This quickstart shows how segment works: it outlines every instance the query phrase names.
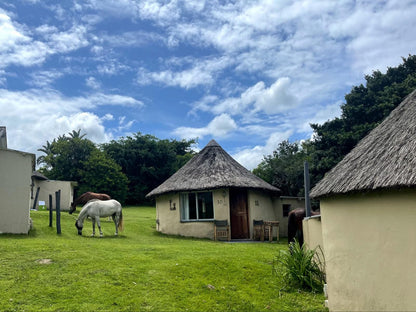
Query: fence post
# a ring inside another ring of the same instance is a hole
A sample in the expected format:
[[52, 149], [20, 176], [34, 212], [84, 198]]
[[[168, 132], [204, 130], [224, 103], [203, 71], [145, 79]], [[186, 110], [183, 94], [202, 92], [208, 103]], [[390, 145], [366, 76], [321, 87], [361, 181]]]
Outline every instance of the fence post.
[[56, 201], [56, 220], [57, 234], [61, 234], [60, 214], [60, 200], [61, 190], [60, 190], [56, 192], [55, 191]]
[[309, 166], [307, 161], [305, 161], [304, 164], [304, 179], [305, 199], [305, 213], [307, 218], [309, 218], [311, 215], [311, 209], [309, 193], [310, 189], [310, 183], [309, 170]]
[[36, 208], [38, 198], [40, 189], [40, 187], [38, 187], [36, 193], [32, 209], [35, 210]]
[[52, 196], [53, 195], [49, 194], [49, 227], [52, 227], [53, 211], [53, 203]]

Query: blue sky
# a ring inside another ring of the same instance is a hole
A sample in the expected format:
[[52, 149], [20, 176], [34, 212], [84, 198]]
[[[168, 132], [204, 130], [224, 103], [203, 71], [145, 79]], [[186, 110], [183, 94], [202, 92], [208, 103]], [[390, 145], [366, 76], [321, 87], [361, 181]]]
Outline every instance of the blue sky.
[[311, 138], [310, 123], [321, 123], [340, 115], [340, 105], [353, 86], [364, 82], [364, 76], [377, 69], [383, 72], [401, 63], [401, 58], [416, 53], [416, 1], [321, 1], [257, 0], [237, 1], [215, 0], [117, 0], [56, 1], [16, 0], [0, 2], [0, 125], [7, 127], [9, 148], [40, 154], [37, 149], [60, 135], [79, 129], [97, 144], [138, 132], [153, 135], [161, 139], [183, 139], [198, 138], [198, 148], [202, 148], [213, 138], [237, 160], [249, 169], [253, 169], [284, 140], [296, 141]]

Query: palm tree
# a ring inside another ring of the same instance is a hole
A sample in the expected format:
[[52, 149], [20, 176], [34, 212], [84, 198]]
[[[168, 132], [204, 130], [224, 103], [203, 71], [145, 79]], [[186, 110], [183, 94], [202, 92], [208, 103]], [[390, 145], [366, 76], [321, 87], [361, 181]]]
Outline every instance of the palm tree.
[[73, 130], [73, 131], [69, 133], [69, 136], [73, 139], [77, 138], [81, 139], [85, 137], [86, 135], [85, 133], [81, 135], [81, 129], [78, 129], [78, 131]]
[[47, 164], [48, 166], [47, 157], [53, 154], [52, 148], [53, 150], [53, 144], [55, 143], [55, 139], [51, 144], [48, 140], [46, 143], [46, 145], [43, 145], [42, 148], [41, 148], [36, 151], [39, 151], [45, 153], [46, 155], [39, 156], [37, 160], [37, 164], [39, 165], [43, 163]]

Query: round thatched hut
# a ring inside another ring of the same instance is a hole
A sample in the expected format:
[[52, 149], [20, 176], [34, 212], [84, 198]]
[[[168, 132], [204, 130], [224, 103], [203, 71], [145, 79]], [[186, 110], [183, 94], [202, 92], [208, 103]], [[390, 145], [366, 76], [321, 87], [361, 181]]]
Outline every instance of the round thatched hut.
[[416, 268], [414, 264], [416, 255], [416, 91], [414, 91], [377, 127], [358, 143], [356, 147], [312, 189], [311, 196], [321, 200], [322, 238], [325, 252], [329, 307], [330, 311], [416, 311], [416, 302], [414, 298], [414, 292], [416, 288]]
[[278, 197], [280, 190], [261, 179], [242, 166], [223, 150], [221, 146], [212, 139], [205, 147], [186, 164], [162, 184], [150, 192], [147, 197], [156, 196], [157, 230], [169, 234], [188, 236], [213, 238], [214, 220], [227, 220], [230, 226], [231, 238], [236, 239], [247, 239], [252, 237], [252, 228], [253, 220], [261, 219], [266, 220], [277, 220], [277, 215], [281, 214], [281, 205]]

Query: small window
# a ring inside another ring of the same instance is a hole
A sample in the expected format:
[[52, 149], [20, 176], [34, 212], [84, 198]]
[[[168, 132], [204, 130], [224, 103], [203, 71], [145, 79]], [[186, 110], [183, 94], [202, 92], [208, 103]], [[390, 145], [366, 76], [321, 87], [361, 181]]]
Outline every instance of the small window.
[[289, 204], [283, 204], [283, 217], [288, 217], [290, 211], [291, 205]]
[[213, 205], [212, 192], [196, 192], [194, 193], [182, 193], [180, 198], [181, 198], [180, 204], [181, 210], [181, 220], [184, 221], [210, 220], [214, 219], [214, 212]]

